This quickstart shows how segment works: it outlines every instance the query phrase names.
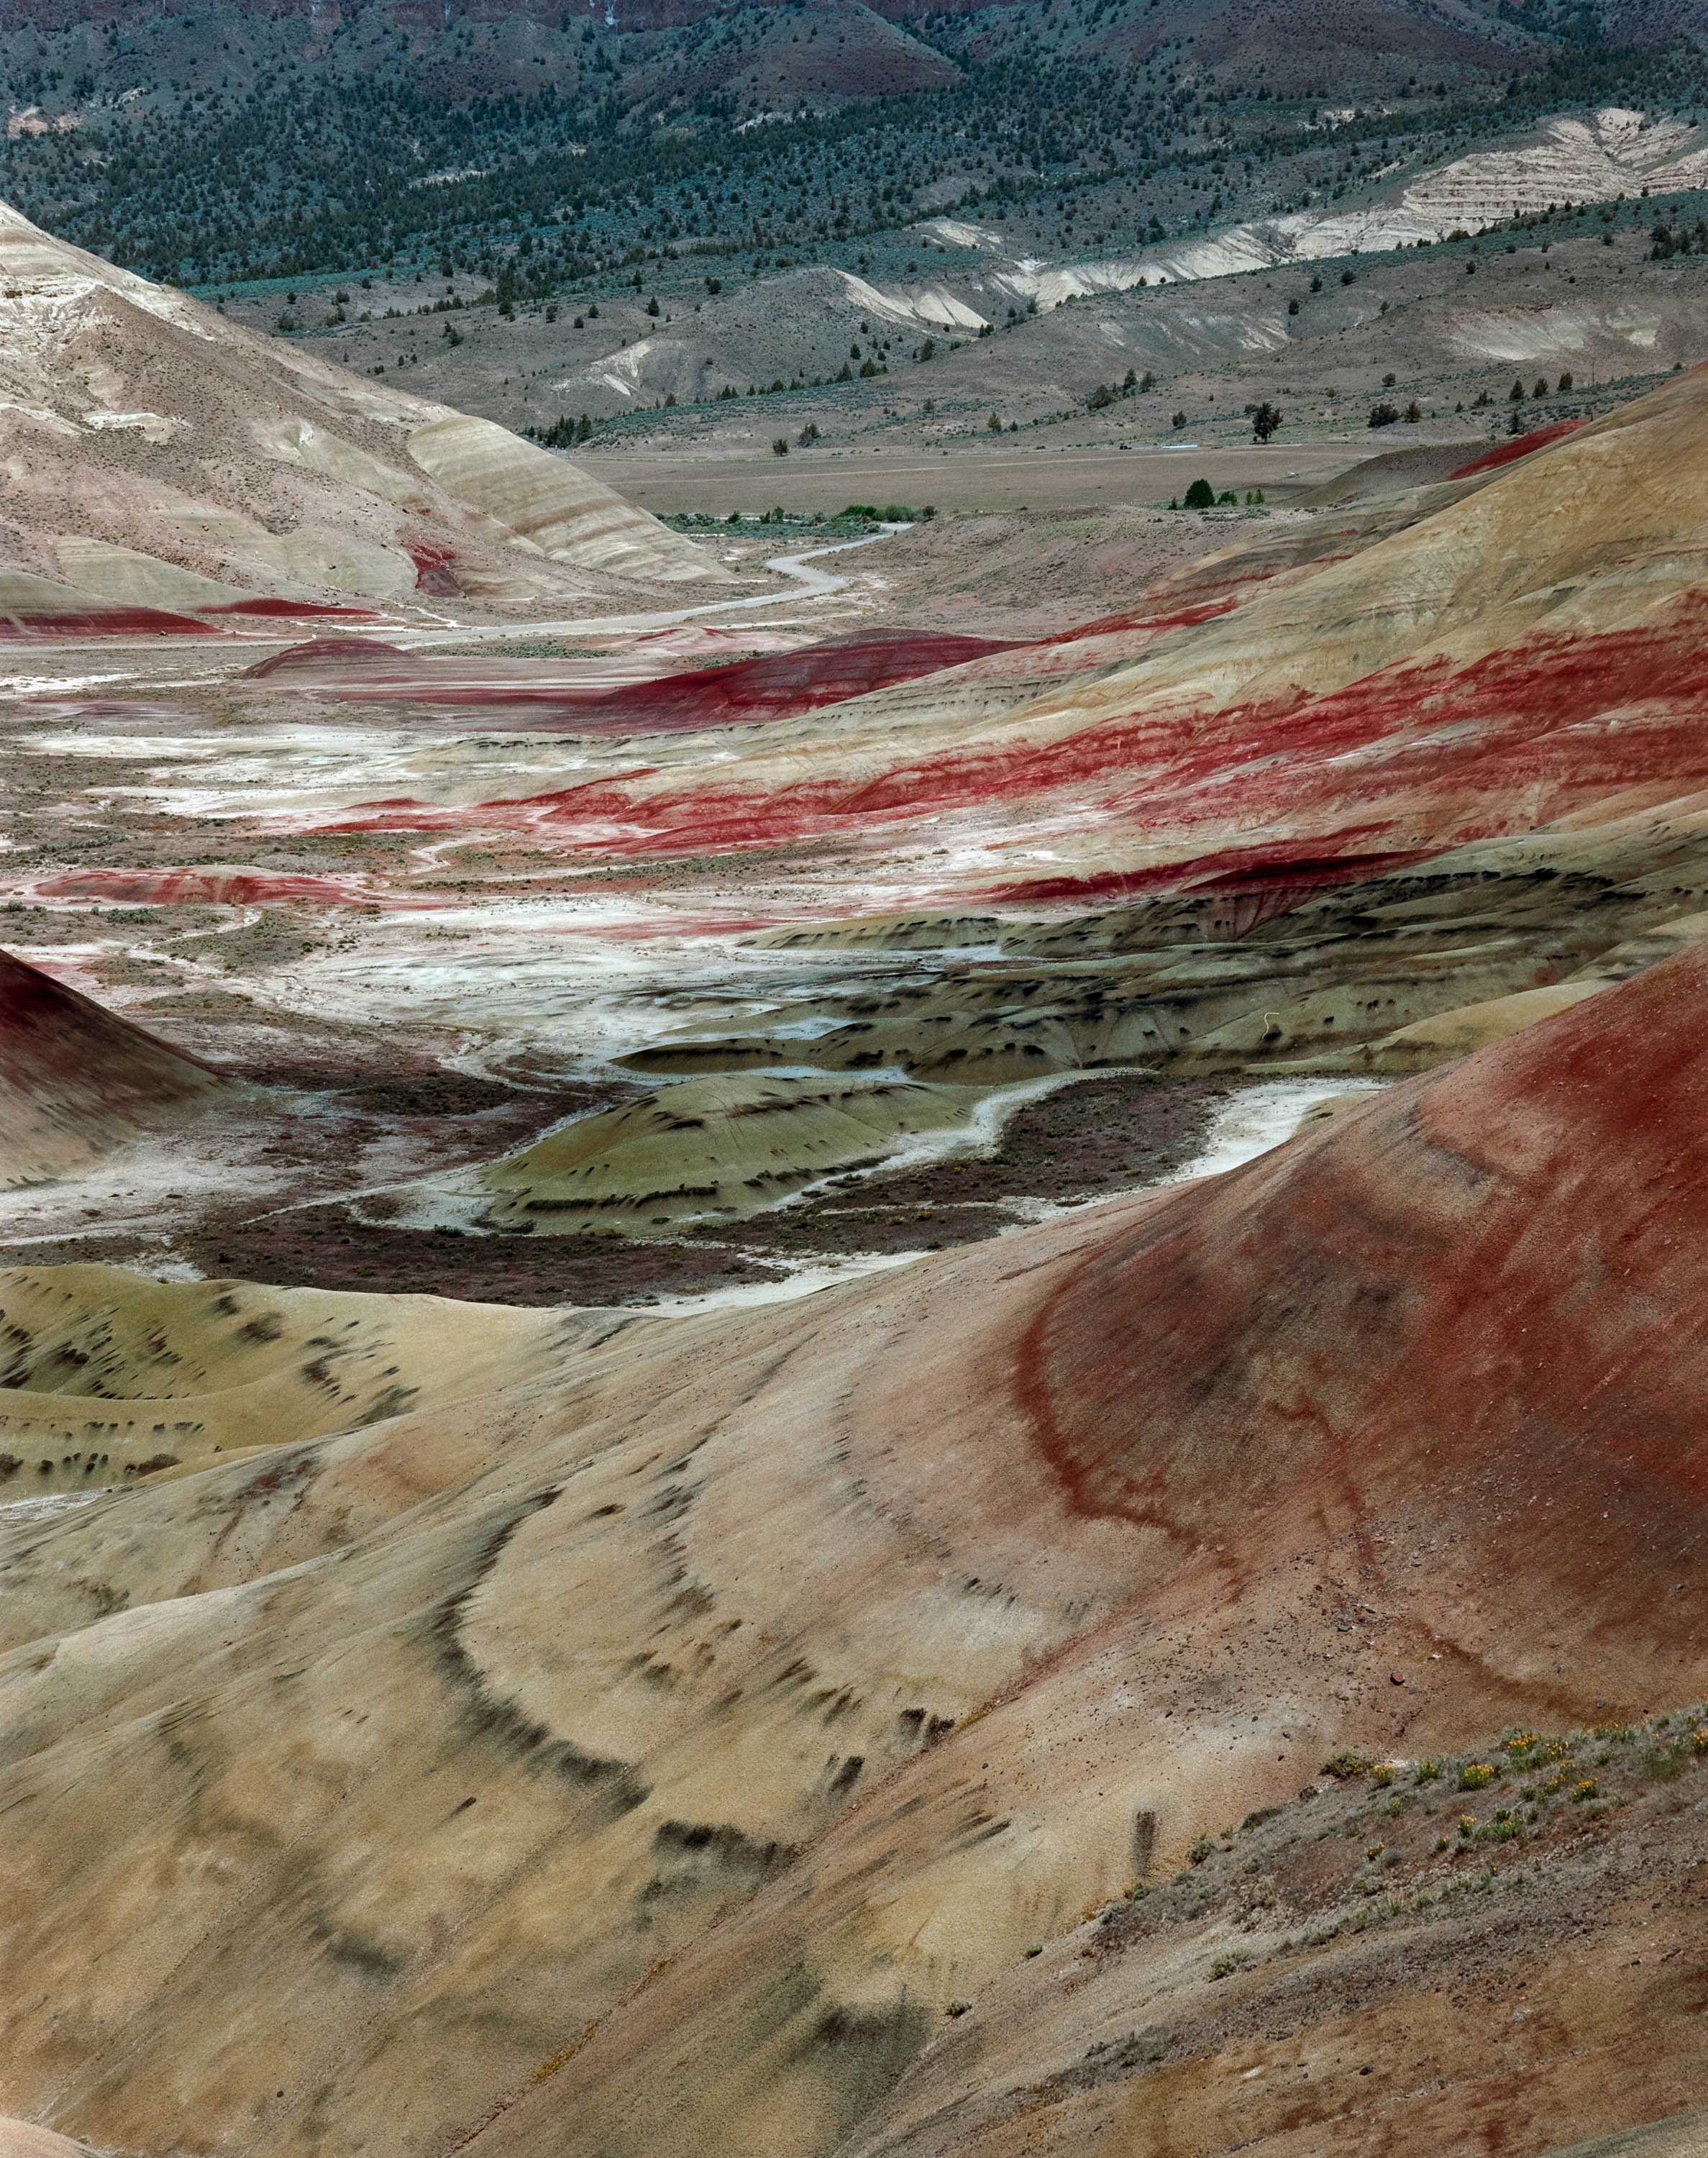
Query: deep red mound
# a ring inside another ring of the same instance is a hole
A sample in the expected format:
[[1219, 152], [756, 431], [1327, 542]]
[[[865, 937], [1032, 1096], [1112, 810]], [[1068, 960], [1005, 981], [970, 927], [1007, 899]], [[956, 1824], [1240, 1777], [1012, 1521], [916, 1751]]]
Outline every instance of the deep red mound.
[[1165, 1199], [1058, 1282], [1019, 1345], [1015, 1370], [1040, 1446], [1081, 1512], [1154, 1522], [1190, 1545], [1229, 1533], [1272, 1551], [1279, 1520], [1426, 1520], [1485, 1582], [1526, 1581], [1545, 1618], [1608, 1644], [1620, 1634], [1688, 1661], [1708, 1640], [1708, 945], [1700, 947], [1463, 1063], [1398, 1086], [1307, 1140]]
[[8, 1091], [68, 1131], [104, 1112], [131, 1113], [142, 1107], [173, 1105], [217, 1083], [209, 1066], [167, 1045], [8, 953], [0, 952], [0, 1148], [7, 1138], [5, 1097]]
[[273, 619], [307, 620], [329, 617], [370, 620], [373, 611], [369, 609], [262, 596], [209, 607], [203, 612], [214, 615], [230, 615]]
[[317, 669], [378, 658], [400, 660], [408, 657], [400, 648], [380, 640], [355, 637], [314, 638], [292, 646], [244, 670], [242, 679], [261, 679], [283, 672]]

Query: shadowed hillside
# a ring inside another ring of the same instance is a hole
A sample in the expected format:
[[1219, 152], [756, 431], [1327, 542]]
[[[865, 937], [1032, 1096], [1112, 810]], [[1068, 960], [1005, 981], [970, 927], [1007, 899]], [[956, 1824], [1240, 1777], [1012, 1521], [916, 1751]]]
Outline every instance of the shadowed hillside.
[[0, 1185], [40, 1182], [81, 1164], [183, 1110], [206, 1104], [230, 1091], [215, 1074], [28, 964], [0, 952]]

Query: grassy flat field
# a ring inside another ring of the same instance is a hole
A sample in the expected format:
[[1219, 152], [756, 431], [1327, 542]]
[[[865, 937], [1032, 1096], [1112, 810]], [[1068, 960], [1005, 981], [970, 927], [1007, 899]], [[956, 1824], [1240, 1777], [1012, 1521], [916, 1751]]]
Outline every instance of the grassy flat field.
[[1201, 475], [1220, 492], [1263, 489], [1271, 501], [1321, 483], [1366, 458], [1376, 445], [1363, 435], [1344, 441], [1233, 448], [1102, 448], [1096, 451], [963, 448], [931, 454], [912, 450], [835, 453], [793, 451], [786, 457], [650, 452], [580, 453], [575, 462], [634, 502], [656, 514], [757, 512], [775, 505], [797, 511], [835, 511], [850, 502], [932, 503], [941, 511], [999, 511], [1168, 502]]

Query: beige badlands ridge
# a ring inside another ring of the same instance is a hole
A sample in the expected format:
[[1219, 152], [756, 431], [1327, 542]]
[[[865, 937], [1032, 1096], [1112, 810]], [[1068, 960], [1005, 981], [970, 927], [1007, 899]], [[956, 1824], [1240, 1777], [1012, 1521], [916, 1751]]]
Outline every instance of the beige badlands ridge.
[[25, 2120], [0, 2118], [0, 2158], [80, 2158], [84, 2147], [68, 2139]]
[[455, 597], [514, 612], [694, 581], [715, 586], [728, 576], [713, 559], [572, 466], [497, 426], [363, 379], [226, 321], [215, 311], [54, 240], [0, 204], [0, 466], [8, 483], [0, 536], [0, 612], [27, 621], [105, 617], [136, 607], [193, 615], [261, 598], [329, 605]]

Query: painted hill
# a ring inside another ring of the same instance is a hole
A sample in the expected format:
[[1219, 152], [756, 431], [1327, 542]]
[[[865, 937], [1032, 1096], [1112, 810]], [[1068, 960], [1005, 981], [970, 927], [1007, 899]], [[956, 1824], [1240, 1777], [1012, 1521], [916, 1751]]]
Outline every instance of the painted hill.
[[24, 962], [0, 952], [0, 1188], [39, 1182], [83, 1165], [148, 1128], [230, 1092], [230, 1087], [207, 1066], [164, 1044]]
[[217, 312], [59, 242], [0, 206], [0, 273], [7, 294], [0, 333], [0, 448], [10, 474], [0, 550], [0, 626], [77, 634], [102, 628], [194, 632], [232, 617], [457, 596], [513, 612], [727, 576], [708, 555], [570, 464], [495, 426], [360, 378], [226, 322]]
[[[1070, 1239], [1004, 1251], [1001, 1288], [967, 1258], [936, 1277], [963, 1316], [927, 1382], [888, 1335], [888, 1367], [847, 1400], [837, 1448], [880, 1515], [895, 1501], [877, 1433], [911, 1464], [910, 1531], [946, 1539], [930, 1578], [962, 1594], [962, 1643], [1007, 1633], [1046, 1548], [1055, 1593], [1093, 1594], [1081, 1635], [844, 1820], [746, 1913], [705, 1939], [483, 2135], [488, 2150], [538, 2150], [565, 2116], [623, 2152], [687, 2140], [734, 2152], [780, 2107], [823, 2121], [856, 2077], [843, 2020], [859, 2015], [872, 2049], [908, 2050], [906, 2011], [931, 1970], [942, 2001], [968, 2000], [1052, 1928], [1036, 1901], [1067, 1838], [1102, 1852], [1082, 1908], [1179, 1863], [1193, 1834], [1282, 1799], [1338, 1747], [1410, 1758], [1444, 1750], [1437, 1719], [1547, 1731], [1696, 1696], [1703, 1630], [1692, 1603], [1704, 1487], [1691, 1353], [1674, 1333], [1704, 1247], [1688, 1226], [1705, 1164], [1693, 1132], [1705, 1074], [1693, 1035], [1708, 983], [1700, 949], [1508, 1045], [1393, 1093], [1232, 1175], [1081, 1221]], [[968, 2148], [1018, 2149], [1028, 2101], [981, 2066]], [[660, 2076], [659, 2058], [727, 2064], [720, 2078]], [[1029, 1989], [1040, 2014], [1061, 2001], [1059, 1963]], [[1098, 1551], [1097, 1588], [1063, 1567]]]
[[[1695, 1580], [1705, 1523], [1696, 1345], [1677, 1319], [1702, 1300], [1705, 956], [1699, 947], [1461, 1065], [1413, 1080], [1229, 1176], [1114, 1204], [790, 1308], [586, 1326], [534, 1313], [527, 1366], [506, 1370], [498, 1337], [476, 1393], [0, 1533], [0, 1705], [12, 1851], [4, 2028], [12, 2103], [104, 2148], [211, 2145], [261, 2118], [271, 2150], [317, 2149], [326, 2130], [386, 2150], [842, 2153], [966, 2009], [1008, 2002], [955, 2147], [994, 2153], [1049, 2093], [1003, 2080], [1047, 2006], [1058, 2046], [1080, 1923], [1226, 1823], [1284, 1802], [1337, 1750], [1377, 1759], [1453, 1753], [1466, 1732], [1623, 1722], [1698, 1691], [1705, 1639]], [[1535, 2016], [1525, 2058], [1535, 2144], [1569, 2099], [1586, 2134], [1654, 2117], [1695, 2041], [1659, 2013], [1666, 1965], [1633, 1980], [1663, 2047], [1622, 2041], [1618, 2076], [1585, 2082], [1569, 1970], [1512, 1938]], [[112, 1295], [101, 1272], [34, 1270], [23, 1287], [60, 1329]], [[1169, 1934], [1124, 1957], [1119, 2027], [1148, 2026]], [[1507, 1969], [1499, 1944], [1446, 1934], [1435, 1976]], [[318, 1337], [374, 1321], [370, 1298], [308, 1298]], [[1537, 1839], [1588, 1824], [1566, 1793], [1539, 1801]], [[1411, 2056], [1385, 2050], [1379, 2088], [1400, 2090]]]
[[689, 1080], [616, 1109], [574, 1122], [485, 1172], [484, 1181], [495, 1195], [488, 1219], [533, 1230], [655, 1235], [688, 1219], [740, 1219], [839, 1171], [869, 1167], [920, 1135], [966, 1126], [979, 1103], [978, 1093], [889, 1079], [857, 1080], [761, 1076]]
[[[1148, 595], [1143, 607], [1053, 640], [1042, 656], [1024, 647], [819, 712], [746, 747], [738, 767], [692, 735], [637, 771], [510, 803], [386, 805], [346, 821], [392, 830], [542, 822], [629, 854], [764, 846], [823, 835], [888, 846], [926, 818], [961, 842], [957, 884], [1015, 901], [1139, 888], [1152, 873], [1207, 860], [1239, 821], [1251, 844], [1284, 828], [1295, 853], [1333, 856], [1356, 832], [1360, 854], [1433, 849], [1511, 829], [1520, 792], [1525, 826], [1561, 816], [1663, 774], [1681, 795], [1708, 777], [1700, 756], [1694, 623], [1703, 570], [1695, 478], [1708, 453], [1708, 369], [1700, 369], [1522, 458], [1420, 493], [1372, 539], [1357, 519], [1286, 536], [1275, 548], [1211, 560]], [[1049, 832], [1047, 865], [1031, 854], [1026, 826]], [[1044, 660], [1064, 679], [1040, 691]]]

